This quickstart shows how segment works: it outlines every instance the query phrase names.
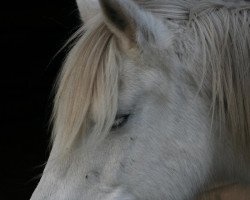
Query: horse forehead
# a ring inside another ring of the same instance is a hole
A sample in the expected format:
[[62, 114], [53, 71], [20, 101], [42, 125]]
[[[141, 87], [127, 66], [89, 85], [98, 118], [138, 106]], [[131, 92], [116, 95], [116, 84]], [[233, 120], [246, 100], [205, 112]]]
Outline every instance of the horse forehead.
[[150, 91], [156, 88], [157, 85], [161, 85], [164, 81], [164, 75], [159, 68], [147, 66], [143, 65], [144, 64], [128, 61], [124, 61], [123, 66], [121, 67], [119, 79], [119, 105], [126, 110], [129, 110], [137, 97], [143, 95], [143, 93]]

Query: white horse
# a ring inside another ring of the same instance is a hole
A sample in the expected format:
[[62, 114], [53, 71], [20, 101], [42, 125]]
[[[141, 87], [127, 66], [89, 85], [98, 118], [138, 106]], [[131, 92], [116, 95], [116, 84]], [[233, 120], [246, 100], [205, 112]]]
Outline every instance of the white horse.
[[204, 0], [102, 0], [98, 2], [91, 0], [77, 0], [85, 26], [74, 37], [76, 41], [67, 58], [59, 78], [54, 111], [53, 147], [42, 177], [31, 199], [36, 200], [183, 200], [194, 198], [215, 182], [234, 182], [249, 183], [250, 177], [250, 4], [242, 1]]

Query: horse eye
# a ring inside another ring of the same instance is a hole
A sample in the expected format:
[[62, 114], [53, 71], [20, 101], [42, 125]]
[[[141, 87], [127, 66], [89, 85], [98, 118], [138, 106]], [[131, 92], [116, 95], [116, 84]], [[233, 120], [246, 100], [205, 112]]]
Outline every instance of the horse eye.
[[111, 130], [115, 130], [122, 127], [124, 125], [125, 125], [128, 120], [128, 119], [130, 115], [131, 114], [120, 114], [122, 115], [117, 115], [113, 124]]

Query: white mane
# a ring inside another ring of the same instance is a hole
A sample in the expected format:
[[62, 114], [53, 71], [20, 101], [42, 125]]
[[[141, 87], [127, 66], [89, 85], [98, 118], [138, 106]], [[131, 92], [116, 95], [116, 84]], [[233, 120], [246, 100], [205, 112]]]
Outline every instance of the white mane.
[[[192, 74], [197, 83], [203, 82], [200, 91], [204, 90], [212, 99], [213, 113], [218, 112], [221, 120], [226, 122], [232, 133], [231, 137], [235, 140], [238, 145], [245, 146], [250, 142], [250, 80], [249, 76], [250, 66], [250, 30], [249, 26], [250, 20], [250, 5], [243, 2], [229, 1], [215, 1], [211, 0], [207, 1], [187, 0], [157, 0], [153, 1], [137, 0], [138, 4], [161, 19], [171, 21], [178, 26], [182, 32], [176, 32], [183, 37], [188, 38], [188, 41], [175, 41], [174, 43], [181, 62], [187, 62], [193, 59], [194, 64], [196, 63], [197, 73]], [[113, 35], [106, 26], [100, 16], [97, 16], [80, 30], [79, 38], [69, 54], [59, 78], [54, 111], [54, 137], [58, 137], [57, 144], [64, 149], [68, 149], [80, 133], [86, 132], [89, 128], [89, 124], [94, 124], [94, 130], [90, 131], [98, 133], [109, 130], [115, 117], [117, 109], [118, 91], [118, 67], [119, 52]], [[193, 52], [189, 43], [197, 46], [202, 52], [194, 57]], [[199, 78], [201, 73], [204, 78]]]
[[58, 136], [58, 144], [64, 149], [70, 148], [71, 144], [80, 131], [86, 131], [88, 123], [95, 124], [95, 128], [93, 131], [98, 132], [105, 131], [105, 128], [111, 126], [115, 117], [116, 111], [118, 90], [117, 86], [118, 76], [118, 72], [115, 52], [117, 52], [115, 43], [110, 32], [101, 20], [98, 15], [94, 20], [80, 30], [73, 38], [79, 38], [67, 58], [58, 80], [58, 89], [55, 100], [54, 112], [53, 116], [54, 120], [53, 139]]

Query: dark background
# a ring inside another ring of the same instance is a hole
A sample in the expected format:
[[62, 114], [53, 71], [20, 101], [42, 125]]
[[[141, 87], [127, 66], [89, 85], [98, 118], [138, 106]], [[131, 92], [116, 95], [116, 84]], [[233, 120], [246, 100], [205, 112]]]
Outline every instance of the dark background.
[[8, 1], [1, 1], [0, 6], [0, 46], [1, 50], [0, 65], [0, 87], [1, 92], [0, 117], [1, 122], [0, 133], [0, 151], [1, 155], [0, 172], [0, 200], [25, 200], [29, 199], [33, 191], [39, 180], [39, 176], [42, 172], [44, 163], [46, 162], [49, 152], [48, 146], [50, 137], [49, 122], [49, 118], [52, 106], [52, 99], [53, 95], [52, 90], [55, 79], [65, 55], [65, 51], [63, 51], [53, 58], [69, 37], [80, 25], [76, 4], [74, 0], [43, 0], [39, 1], [29, 0], [12, 0]]

